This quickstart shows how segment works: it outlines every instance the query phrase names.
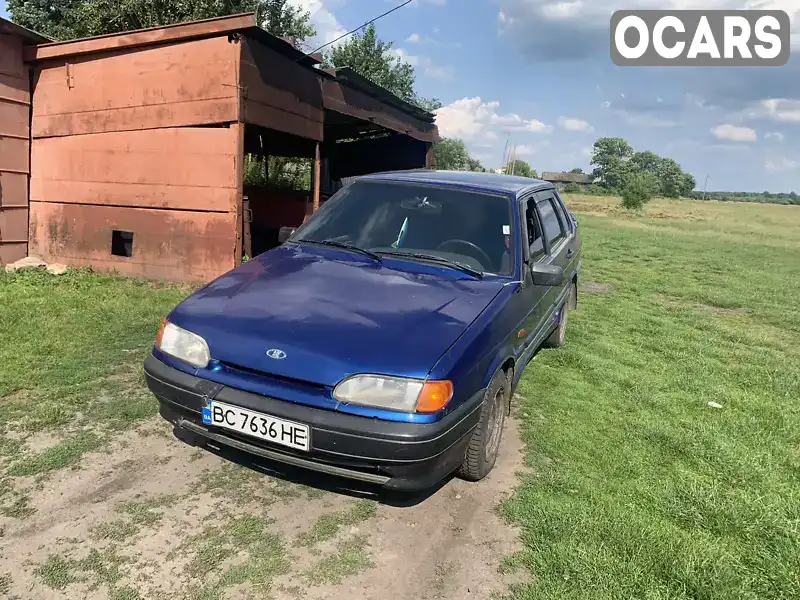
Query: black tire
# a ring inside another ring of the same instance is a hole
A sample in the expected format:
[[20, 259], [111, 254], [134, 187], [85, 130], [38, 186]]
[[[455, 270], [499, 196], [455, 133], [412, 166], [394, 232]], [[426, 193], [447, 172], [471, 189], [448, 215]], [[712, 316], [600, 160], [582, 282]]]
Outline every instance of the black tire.
[[479, 422], [473, 433], [467, 449], [464, 461], [459, 470], [459, 476], [469, 481], [478, 481], [487, 476], [494, 466], [498, 455], [506, 415], [509, 405], [509, 380], [504, 370], [499, 370], [494, 376], [486, 390], [481, 410]]
[[574, 304], [574, 300], [576, 292], [575, 285], [572, 281], [569, 285], [569, 290], [567, 296], [561, 309], [559, 324], [551, 334], [544, 342], [544, 346], [551, 348], [559, 348], [565, 346], [566, 336], [566, 331], [568, 316], [570, 309]]

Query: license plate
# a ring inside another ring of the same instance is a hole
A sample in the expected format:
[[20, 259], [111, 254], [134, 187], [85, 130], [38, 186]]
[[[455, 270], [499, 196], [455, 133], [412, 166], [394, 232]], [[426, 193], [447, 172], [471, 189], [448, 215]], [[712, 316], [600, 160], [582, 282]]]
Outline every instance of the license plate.
[[209, 406], [203, 409], [203, 423], [234, 431], [291, 448], [309, 451], [310, 447], [310, 433], [307, 425], [288, 421], [232, 405], [216, 401], [212, 401]]

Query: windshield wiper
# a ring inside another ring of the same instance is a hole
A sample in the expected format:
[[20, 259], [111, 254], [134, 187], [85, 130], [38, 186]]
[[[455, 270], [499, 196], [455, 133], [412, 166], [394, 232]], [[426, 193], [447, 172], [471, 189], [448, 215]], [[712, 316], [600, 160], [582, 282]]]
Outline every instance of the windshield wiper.
[[381, 251], [380, 254], [384, 255], [413, 258], [431, 261], [447, 265], [455, 269], [463, 272], [479, 279], [483, 279], [484, 273], [481, 271], [468, 266], [462, 263], [438, 256], [420, 253], [395, 252], [391, 251]]
[[374, 252], [364, 249], [352, 244], [329, 240], [318, 241], [312, 240], [301, 240], [317, 244], [335, 247], [345, 249], [365, 255], [378, 262], [382, 262], [382, 259], [380, 255]]

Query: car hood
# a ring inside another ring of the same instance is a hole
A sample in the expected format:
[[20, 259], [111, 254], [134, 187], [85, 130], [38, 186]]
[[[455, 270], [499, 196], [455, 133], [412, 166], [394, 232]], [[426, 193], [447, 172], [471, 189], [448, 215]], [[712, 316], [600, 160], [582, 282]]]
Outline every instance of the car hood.
[[383, 264], [353, 253], [306, 244], [286, 244], [248, 262], [201, 289], [178, 306], [169, 317], [172, 322], [205, 338], [213, 358], [228, 364], [288, 378], [332, 386], [348, 376], [361, 372], [424, 378], [437, 361], [503, 288], [500, 280], [478, 280], [454, 270], [385, 258]]

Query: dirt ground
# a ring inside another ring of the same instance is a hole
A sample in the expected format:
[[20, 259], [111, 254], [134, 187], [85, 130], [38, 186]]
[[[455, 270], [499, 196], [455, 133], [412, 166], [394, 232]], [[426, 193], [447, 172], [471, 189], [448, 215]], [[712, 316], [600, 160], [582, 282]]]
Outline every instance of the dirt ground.
[[[243, 456], [196, 448], [175, 438], [170, 426], [156, 417], [117, 437], [101, 451], [87, 454], [77, 466], [21, 482], [29, 497], [30, 515], [22, 519], [0, 516], [0, 598], [121, 600], [162, 599], [212, 600], [225, 598], [324, 599], [414, 598], [422, 600], [502, 597], [512, 582], [499, 569], [503, 558], [516, 551], [518, 535], [496, 515], [496, 507], [512, 490], [523, 463], [516, 421], [508, 420], [498, 463], [488, 479], [476, 484], [453, 478], [421, 497], [370, 495], [366, 489], [342, 489], [344, 481], [299, 471], [272, 472], [267, 465], [247, 463]], [[44, 436], [25, 442], [41, 451], [54, 442]]]

